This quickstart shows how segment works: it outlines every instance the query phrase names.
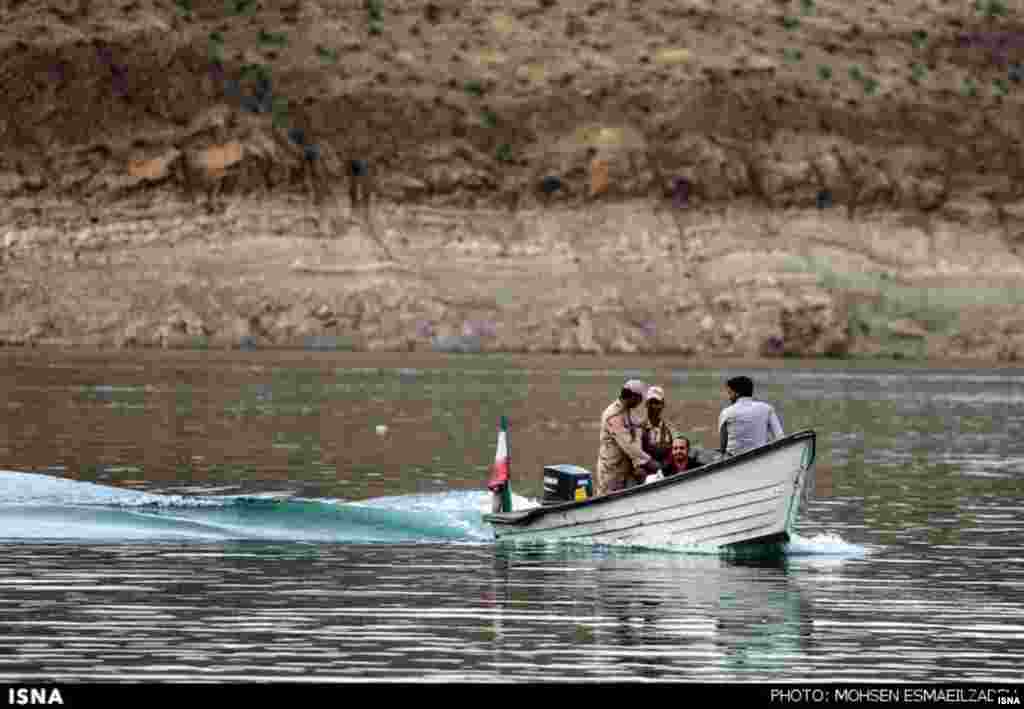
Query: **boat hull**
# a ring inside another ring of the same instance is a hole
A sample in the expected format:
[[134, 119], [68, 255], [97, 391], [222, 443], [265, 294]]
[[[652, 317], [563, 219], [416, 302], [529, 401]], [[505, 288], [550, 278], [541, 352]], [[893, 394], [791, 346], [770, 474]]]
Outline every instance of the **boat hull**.
[[783, 544], [791, 537], [807, 480], [812, 473], [815, 450], [815, 432], [801, 431], [753, 450], [702, 467], [685, 474], [581, 501], [547, 506], [521, 511], [486, 515], [498, 540], [531, 541], [576, 541], [635, 545], [664, 544], [704, 547]]

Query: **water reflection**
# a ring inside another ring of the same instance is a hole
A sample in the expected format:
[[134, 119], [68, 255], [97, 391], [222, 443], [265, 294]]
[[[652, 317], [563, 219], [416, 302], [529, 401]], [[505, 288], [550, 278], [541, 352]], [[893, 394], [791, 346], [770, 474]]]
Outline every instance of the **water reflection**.
[[572, 647], [574, 671], [606, 677], [677, 679], [739, 678], [744, 672], [756, 677], [781, 669], [780, 663], [798, 662], [813, 648], [813, 608], [789, 573], [789, 562], [784, 558], [748, 560], [685, 556], [671, 553], [538, 547], [510, 549], [500, 546], [495, 549], [493, 584], [484, 598], [495, 613], [491, 623], [496, 653], [516, 644], [514, 626], [524, 632], [522, 614], [525, 606], [557, 617], [556, 627], [545, 629], [559, 638], [558, 647]]

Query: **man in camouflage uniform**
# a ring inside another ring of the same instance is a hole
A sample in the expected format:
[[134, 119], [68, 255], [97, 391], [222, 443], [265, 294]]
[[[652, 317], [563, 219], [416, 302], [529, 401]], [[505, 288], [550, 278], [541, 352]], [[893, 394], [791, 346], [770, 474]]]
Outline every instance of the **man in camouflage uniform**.
[[640, 421], [632, 416], [631, 411], [640, 405], [646, 392], [646, 385], [636, 379], [625, 383], [619, 398], [607, 407], [602, 416], [601, 423], [599, 457], [596, 470], [596, 488], [599, 495], [624, 489], [632, 485], [642, 483], [646, 475], [658, 472], [661, 466], [642, 450], [642, 430]]
[[662, 417], [665, 401], [665, 397], [663, 389], [657, 386], [650, 386], [647, 391], [645, 398], [646, 416], [641, 424], [642, 432], [642, 449], [662, 466], [670, 464], [673, 438], [679, 435], [677, 429]]

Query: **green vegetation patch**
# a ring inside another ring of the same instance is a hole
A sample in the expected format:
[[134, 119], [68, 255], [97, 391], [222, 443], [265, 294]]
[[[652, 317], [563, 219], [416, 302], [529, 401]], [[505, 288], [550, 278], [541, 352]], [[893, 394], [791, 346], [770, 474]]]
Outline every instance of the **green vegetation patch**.
[[974, 7], [977, 12], [984, 14], [987, 18], [992, 19], [999, 17], [1004, 17], [1008, 15], [1008, 9], [1006, 3], [1001, 0], [976, 0]]
[[208, 52], [211, 60], [222, 63], [224, 62], [224, 39], [220, 32], [214, 32], [209, 35], [209, 41]]
[[338, 54], [337, 50], [331, 49], [318, 44], [316, 47], [316, 52], [319, 57], [325, 61], [336, 62], [338, 61]]
[[368, 18], [368, 30], [371, 35], [380, 35], [383, 31], [383, 5], [381, 0], [366, 0], [366, 6]]
[[259, 36], [260, 45], [266, 47], [268, 46], [281, 47], [287, 46], [288, 42], [287, 35], [284, 33], [277, 33], [269, 32], [265, 29], [261, 29]]
[[272, 99], [271, 109], [273, 125], [278, 128], [283, 129], [287, 127], [289, 111], [289, 106], [287, 98], [278, 96]]
[[231, 13], [237, 15], [244, 15], [256, 9], [256, 0], [229, 0], [228, 8]]
[[269, 69], [265, 65], [257, 64], [246, 64], [241, 67], [240, 79], [245, 80], [262, 80], [269, 81], [270, 77]]
[[911, 64], [911, 75], [910, 82], [916, 85], [920, 83], [926, 76], [926, 70], [923, 64], [915, 62]]

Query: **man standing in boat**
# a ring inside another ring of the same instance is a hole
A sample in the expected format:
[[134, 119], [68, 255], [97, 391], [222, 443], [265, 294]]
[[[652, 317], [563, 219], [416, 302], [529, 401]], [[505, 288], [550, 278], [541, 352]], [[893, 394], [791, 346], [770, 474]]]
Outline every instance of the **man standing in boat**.
[[638, 380], [629, 380], [625, 384], [618, 399], [608, 406], [602, 415], [601, 422], [599, 457], [596, 469], [596, 481], [597, 495], [620, 490], [643, 482], [647, 474], [659, 473], [661, 466], [642, 448], [642, 429], [640, 421], [634, 418], [631, 411], [640, 405], [647, 390], [646, 384]]
[[658, 386], [649, 386], [645, 397], [646, 413], [646, 419], [642, 422], [643, 448], [654, 460], [663, 466], [669, 464], [673, 439], [676, 434], [671, 424], [664, 419], [662, 415], [665, 405], [665, 397], [663, 389]]
[[725, 386], [730, 405], [722, 410], [719, 418], [720, 444], [720, 452], [726, 456], [732, 456], [757, 447], [784, 436], [781, 423], [773, 407], [769, 404], [752, 399], [754, 386], [750, 377], [738, 376], [728, 380]]

